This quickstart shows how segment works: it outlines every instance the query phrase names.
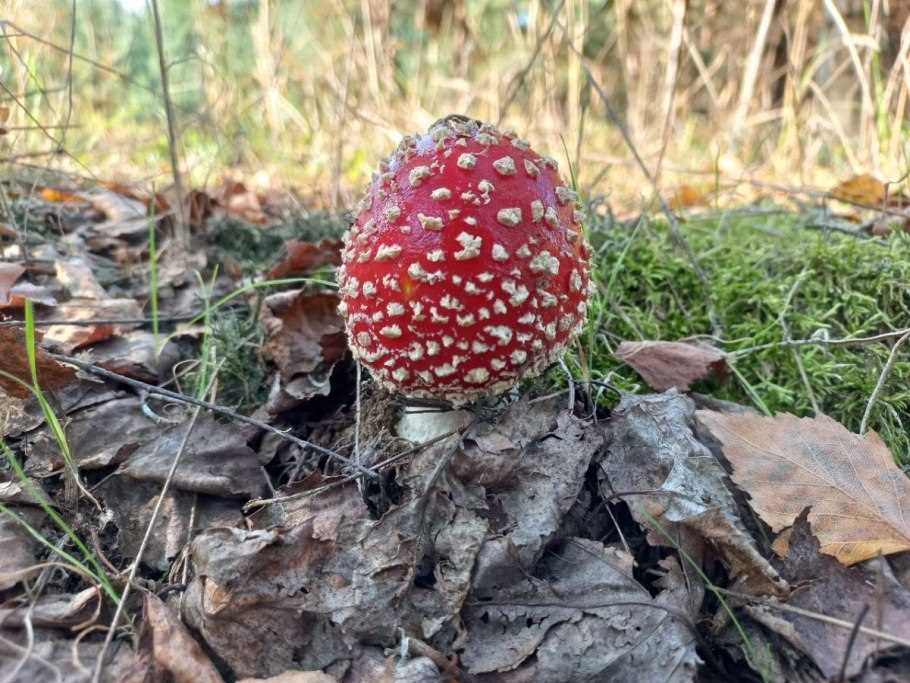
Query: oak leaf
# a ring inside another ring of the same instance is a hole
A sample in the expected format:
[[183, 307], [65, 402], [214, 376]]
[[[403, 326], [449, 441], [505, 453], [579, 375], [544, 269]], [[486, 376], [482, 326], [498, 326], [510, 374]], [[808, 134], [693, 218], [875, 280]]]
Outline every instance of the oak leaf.
[[[28, 385], [32, 383], [31, 372], [28, 364], [25, 335], [21, 329], [10, 327], [0, 329], [0, 348], [4, 352], [0, 356], [0, 369], [4, 374], [0, 376], [0, 390], [13, 397], [26, 398], [31, 395], [30, 390], [10, 377], [14, 377]], [[42, 348], [36, 347], [36, 368], [40, 387], [46, 391], [51, 391], [61, 388], [75, 379], [75, 373], [71, 368], [56, 361]]]
[[891, 453], [878, 435], [872, 432], [860, 437], [829, 417], [801, 418], [788, 414], [766, 417], [749, 414], [723, 414], [711, 411], [698, 411], [697, 417], [722, 444], [724, 454], [733, 466], [733, 481], [752, 496], [752, 507], [775, 532], [789, 527], [805, 507], [810, 506], [809, 522], [823, 552], [848, 565], [883, 554], [890, 554], [910, 549], [910, 481], [895, 463]]

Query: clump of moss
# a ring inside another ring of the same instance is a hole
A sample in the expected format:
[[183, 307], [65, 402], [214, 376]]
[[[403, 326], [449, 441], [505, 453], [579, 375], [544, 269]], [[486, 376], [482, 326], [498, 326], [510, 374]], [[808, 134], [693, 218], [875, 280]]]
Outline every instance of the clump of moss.
[[[593, 298], [588, 326], [580, 341], [575, 370], [609, 380], [628, 391], [647, 390], [636, 373], [616, 360], [611, 354], [622, 340], [671, 340], [720, 333], [713, 343], [735, 355], [735, 375], [726, 383], [709, 387], [713, 395], [777, 412], [813, 415], [812, 395], [820, 410], [857, 432], [870, 396], [896, 339], [848, 345], [818, 343], [794, 348], [781, 345], [788, 327], [792, 339], [835, 339], [870, 336], [910, 326], [910, 238], [905, 233], [874, 241], [812, 228], [815, 217], [770, 209], [710, 213], [689, 219], [680, 226], [705, 271], [705, 284], [673, 241], [666, 223], [645, 218], [631, 225], [595, 218], [589, 228], [595, 255], [596, 293]], [[900, 462], [910, 463], [910, 345], [900, 352], [873, 412], [868, 427], [879, 432]], [[708, 312], [713, 305], [722, 329], [713, 330]], [[800, 377], [797, 354], [805, 369], [807, 382]]]

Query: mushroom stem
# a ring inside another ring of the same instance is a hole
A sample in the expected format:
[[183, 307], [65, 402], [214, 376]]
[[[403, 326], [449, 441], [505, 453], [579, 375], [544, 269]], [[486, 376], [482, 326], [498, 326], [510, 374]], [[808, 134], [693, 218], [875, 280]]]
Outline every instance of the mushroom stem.
[[406, 406], [396, 426], [396, 432], [398, 436], [414, 443], [424, 443], [448, 433], [466, 428], [473, 419], [473, 413], [465, 409], [437, 409]]

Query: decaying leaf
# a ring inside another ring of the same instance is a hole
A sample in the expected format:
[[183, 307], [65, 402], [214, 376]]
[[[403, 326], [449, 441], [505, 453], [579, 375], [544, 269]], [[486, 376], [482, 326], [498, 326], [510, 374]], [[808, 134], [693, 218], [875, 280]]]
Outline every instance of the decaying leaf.
[[672, 192], [668, 200], [668, 204], [671, 209], [676, 210], [702, 205], [706, 205], [708, 202], [707, 192], [684, 183], [676, 187]]
[[11, 303], [12, 297], [12, 290], [17, 280], [25, 271], [25, 267], [17, 263], [4, 262], [0, 262], [0, 307], [6, 307]]
[[[27, 356], [24, 330], [12, 327], [0, 327], [0, 370], [19, 379], [30, 386], [32, 382]], [[39, 384], [44, 391], [54, 391], [75, 380], [75, 372], [70, 368], [56, 361], [40, 347], [36, 347], [36, 365]], [[23, 398], [31, 397], [31, 392], [19, 383], [0, 375], [0, 389], [12, 397]]]
[[286, 253], [280, 261], [272, 267], [268, 274], [269, 279], [276, 279], [302, 275], [310, 272], [324, 265], [339, 265], [341, 261], [341, 253], [342, 241], [335, 239], [322, 239], [315, 243], [299, 240], [288, 240], [285, 245]]
[[664, 592], [654, 598], [632, 577], [633, 559], [622, 551], [587, 539], [570, 538], [543, 557], [533, 576], [513, 573], [514, 583], [494, 593], [477, 592], [463, 613], [468, 632], [461, 661], [472, 674], [495, 674], [495, 680], [564, 682], [613, 680], [618, 681], [692, 681], [700, 660], [695, 650], [694, 618], [701, 600], [691, 602], [677, 564]]
[[106, 220], [91, 226], [91, 232], [110, 238], [140, 237], [148, 233], [149, 221], [146, 203], [107, 188], [99, 188], [90, 193], [86, 197], [97, 211], [101, 212], [106, 216]]
[[192, 637], [180, 620], [161, 599], [152, 593], [148, 592], [144, 594], [143, 629], [140, 635], [139, 646], [140, 652], [147, 653], [151, 666], [152, 681], [172, 681], [183, 683], [223, 683], [223, 680], [196, 640]]
[[651, 531], [651, 537], [662, 544], [679, 547], [691, 558], [701, 561], [707, 548], [714, 547], [724, 559], [730, 572], [750, 591], [781, 594], [786, 591], [786, 584], [759, 551], [740, 520], [735, 500], [725, 484], [726, 473], [705, 446], [697, 440], [693, 432], [695, 411], [690, 399], [672, 390], [662, 395], [625, 395], [610, 420], [609, 442], [602, 461], [601, 489], [603, 497], [610, 499], [614, 494], [625, 502], [636, 521]]
[[42, 511], [31, 509], [7, 508], [8, 512], [0, 514], [0, 590], [9, 589], [21, 581], [29, 578], [40, 570], [28, 570], [37, 563], [36, 554], [37, 546], [36, 542], [20, 521], [12, 518], [14, 514], [33, 527], [43, 516]]
[[698, 418], [722, 444], [724, 454], [733, 466], [732, 480], [752, 497], [751, 505], [775, 532], [791, 525], [805, 507], [810, 505], [809, 522], [821, 545], [821, 551], [849, 565], [882, 554], [888, 554], [910, 549], [910, 480], [897, 466], [888, 448], [874, 431], [860, 437], [827, 416], [803, 419], [784, 413], [772, 418], [746, 414], [736, 415], [699, 411]]
[[633, 342], [623, 341], [614, 353], [615, 357], [635, 369], [655, 391], [665, 391], [674, 387], [682, 391], [687, 391], [692, 383], [711, 377], [723, 377], [728, 371], [726, 354], [706, 344], [682, 342], [652, 341]]
[[496, 512], [491, 537], [483, 543], [474, 570], [473, 587], [479, 590], [488, 590], [513, 582], [517, 571], [530, 571], [558, 530], [562, 520], [577, 497], [594, 454], [603, 446], [603, 435], [600, 430], [561, 410], [562, 397], [534, 403], [523, 401], [514, 405], [493, 424], [480, 424], [465, 436], [465, 449], [453, 460], [452, 471], [463, 481], [488, 488], [487, 505]]
[[[62, 323], [49, 326], [45, 334], [45, 340], [59, 347], [67, 354], [86, 346], [108, 339], [125, 331], [136, 328], [137, 324], [126, 324], [102, 322], [108, 320], [132, 320], [142, 318], [142, 312], [137, 302], [133, 299], [121, 298], [112, 299], [73, 299], [56, 307], [49, 319]], [[66, 323], [81, 321], [88, 322], [98, 320], [98, 324], [71, 325]]]
[[[187, 443], [186, 450], [172, 480], [172, 487], [184, 491], [234, 498], [252, 498], [264, 493], [265, 483], [255, 452], [247, 446], [240, 427], [234, 424], [220, 423], [208, 415], [199, 416]], [[119, 470], [123, 475], [141, 481], [164, 482], [187, 429], [186, 423], [168, 427], [140, 446], [133, 452]]]
[[302, 400], [317, 395], [327, 395], [330, 390], [330, 379], [332, 368], [347, 353], [347, 344], [344, 333], [344, 324], [337, 312], [338, 299], [335, 292], [296, 290], [270, 295], [264, 301], [261, 317], [266, 336], [262, 349], [262, 356], [277, 366], [281, 382], [281, 390], [295, 399]]
[[[871, 608], [862, 624], [900, 638], [910, 641], [910, 590], [902, 586], [887, 572], [876, 566], [881, 560], [847, 568], [832, 558], [819, 553], [819, 541], [812, 533], [804, 512], [797, 519], [793, 529], [789, 551], [780, 568], [782, 574], [795, 587], [786, 603], [792, 606], [854, 624], [865, 606]], [[851, 630], [797, 613], [753, 608], [749, 613], [757, 620], [789, 640], [795, 646], [807, 654], [830, 681], [836, 679], [849, 648], [849, 656], [845, 673], [848, 679], [859, 673], [870, 654], [894, 647], [892, 643], [858, 632], [851, 646]], [[792, 628], [781, 628], [777, 620], [782, 620]]]
[[[239, 501], [213, 496], [193, 494], [170, 488], [162, 502], [157, 519], [142, 556], [142, 564], [160, 571], [167, 571], [192, 538], [191, 531], [213, 527], [239, 527], [243, 520]], [[102, 482], [96, 491], [111, 513], [118, 530], [118, 548], [123, 557], [136, 557], [161, 495], [161, 485], [156, 482], [137, 481], [121, 474], [115, 474]]]
[[101, 598], [100, 589], [91, 586], [75, 594], [43, 594], [36, 598], [31, 604], [0, 606], [0, 620], [5, 628], [24, 628], [29, 621], [32, 627], [67, 628], [90, 622], [93, 613], [97, 611]]

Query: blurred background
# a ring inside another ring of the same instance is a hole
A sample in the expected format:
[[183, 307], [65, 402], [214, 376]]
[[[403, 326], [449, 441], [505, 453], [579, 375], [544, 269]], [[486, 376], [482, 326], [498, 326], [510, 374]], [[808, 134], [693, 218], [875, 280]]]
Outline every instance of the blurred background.
[[[864, 172], [899, 183], [907, 168], [908, 93], [910, 89], [910, 0], [192, 0], [158, 0], [180, 167], [192, 187], [208, 186], [228, 172], [256, 186], [293, 188], [314, 206], [343, 209], [402, 134], [423, 130], [438, 117], [456, 111], [516, 129], [541, 151], [572, 164], [584, 192], [606, 195], [611, 206], [639, 208], [653, 194], [604, 106], [604, 94], [645, 162], [677, 204], [697, 201], [708, 191], [717, 204], [741, 204], [761, 189], [754, 181], [827, 188], [837, 179]], [[5, 0], [2, 9], [4, 40], [0, 55], [1, 155], [10, 172], [34, 166], [64, 170], [80, 176], [163, 187], [173, 182], [153, 16], [146, 0]]]

